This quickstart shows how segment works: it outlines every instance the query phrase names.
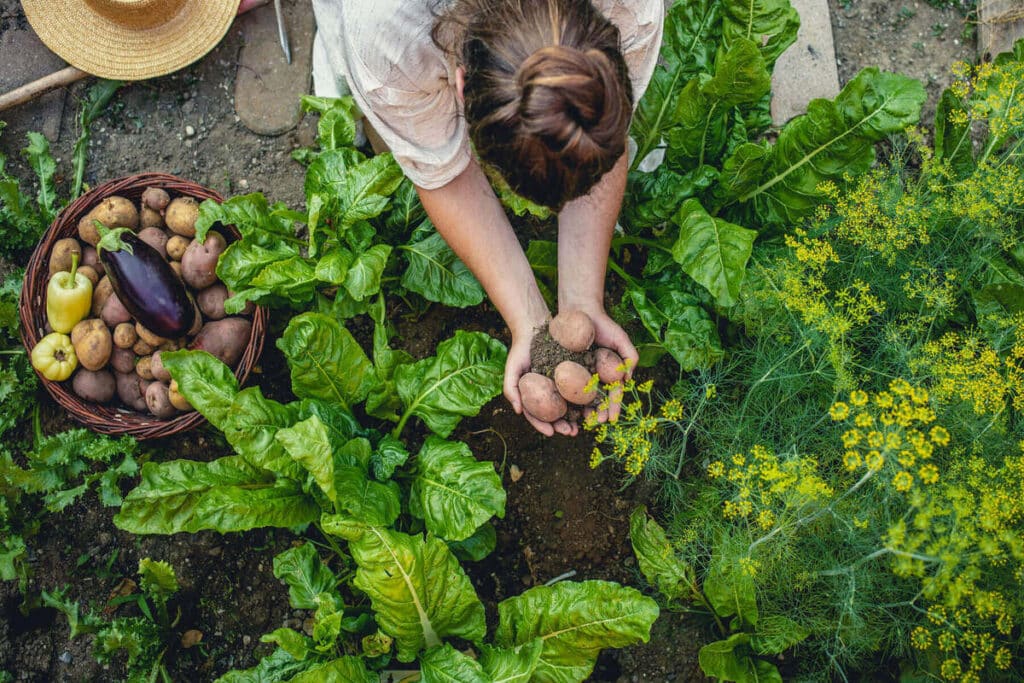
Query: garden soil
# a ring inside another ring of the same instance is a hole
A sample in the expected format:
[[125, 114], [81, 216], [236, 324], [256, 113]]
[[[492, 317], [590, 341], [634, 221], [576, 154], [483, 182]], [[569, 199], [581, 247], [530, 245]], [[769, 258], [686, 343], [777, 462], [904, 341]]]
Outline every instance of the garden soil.
[[[112, 512], [91, 495], [59, 515], [47, 515], [31, 543], [31, 594], [71, 586], [71, 596], [100, 611], [124, 579], [133, 577], [141, 556], [168, 561], [180, 578], [178, 633], [194, 628], [202, 633], [202, 642], [188, 649], [175, 645], [167, 655], [175, 681], [209, 681], [231, 669], [251, 666], [271, 648], [259, 636], [283, 625], [301, 629], [311, 614], [289, 609], [286, 588], [272, 576], [272, 557], [298, 539], [285, 530], [261, 530], [225, 536], [209, 532], [167, 537], [133, 537], [113, 527]], [[638, 586], [640, 578], [628, 541], [628, 517], [635, 505], [657, 506], [656, 488], [642, 481], [624, 485], [620, 471], [607, 464], [593, 471], [586, 464], [593, 444], [590, 436], [545, 438], [536, 433], [498, 397], [452, 435], [467, 442], [479, 458], [495, 462], [508, 492], [507, 513], [496, 525], [499, 543], [495, 554], [466, 568], [493, 618], [496, 602], [558, 577], [614, 580]], [[303, 207], [303, 172], [290, 153], [315, 141], [316, 120], [307, 116], [292, 130], [274, 137], [251, 134], [236, 115], [233, 96], [244, 35], [236, 28], [203, 60], [173, 75], [125, 86], [93, 129], [86, 180], [90, 185], [141, 172], [156, 171], [178, 175], [227, 195], [258, 191], [293, 208]], [[959, 7], [936, 8], [928, 3], [830, 0], [840, 79], [844, 84], [863, 66], [875, 65], [917, 77], [928, 85], [931, 111], [953, 61], [974, 58], [974, 27]], [[68, 621], [51, 609], [18, 610], [23, 598], [14, 582], [0, 583], [0, 669], [12, 673], [17, 681], [118, 681], [124, 663], [97, 664], [90, 654], [91, 637], [69, 640]], [[667, 611], [654, 626], [650, 643], [601, 655], [592, 681], [700, 681], [696, 650], [712, 637], [705, 620]], [[485, 304], [469, 312], [433, 307], [419, 314], [399, 304], [390, 314], [399, 329], [395, 344], [422, 358], [457, 329], [480, 329], [509, 342], [499, 316]], [[226, 452], [226, 443], [213, 429], [201, 428], [187, 434], [141, 445], [145, 457], [210, 459]], [[45, 111], [30, 104], [0, 114], [9, 125], [0, 138], [0, 152], [8, 157], [8, 171], [32, 181], [20, 154], [27, 132], [44, 128]], [[78, 105], [90, 82], [85, 81], [68, 89], [59, 136], [50, 141], [61, 175], [58, 187], [67, 192]], [[288, 400], [288, 372], [274, 343], [284, 320], [271, 322], [265, 353], [251, 376], [270, 396]], [[30, 30], [17, 1], [0, 0], [0, 32]], [[41, 391], [44, 430], [50, 432], [75, 427]], [[674, 370], [665, 368], [646, 371], [665, 390], [676, 380]], [[302, 10], [298, 0], [284, 0], [289, 12]], [[366, 340], [368, 330], [356, 328], [356, 336]]]

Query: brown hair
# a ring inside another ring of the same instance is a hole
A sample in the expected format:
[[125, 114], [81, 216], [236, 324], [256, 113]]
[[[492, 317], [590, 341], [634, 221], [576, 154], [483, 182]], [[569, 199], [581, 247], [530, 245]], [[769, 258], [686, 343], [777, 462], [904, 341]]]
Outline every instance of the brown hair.
[[624, 151], [632, 109], [632, 92], [627, 68], [621, 52], [619, 30], [587, 0], [453, 0], [440, 14], [434, 30], [435, 42], [455, 55], [466, 70], [464, 95], [469, 134], [479, 156], [501, 173], [514, 191], [531, 200], [558, 211], [570, 199], [585, 195], [604, 173], [609, 171]]

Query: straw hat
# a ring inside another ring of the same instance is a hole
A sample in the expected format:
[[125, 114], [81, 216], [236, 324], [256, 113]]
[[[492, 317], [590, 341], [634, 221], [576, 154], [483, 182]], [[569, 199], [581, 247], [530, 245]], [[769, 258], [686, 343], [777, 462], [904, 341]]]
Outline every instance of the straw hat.
[[240, 0], [22, 0], [23, 9], [30, 24], [44, 44], [70, 64], [98, 77], [125, 80], [140, 80], [167, 74], [187, 66], [209, 52], [224, 36], [236, 15]]

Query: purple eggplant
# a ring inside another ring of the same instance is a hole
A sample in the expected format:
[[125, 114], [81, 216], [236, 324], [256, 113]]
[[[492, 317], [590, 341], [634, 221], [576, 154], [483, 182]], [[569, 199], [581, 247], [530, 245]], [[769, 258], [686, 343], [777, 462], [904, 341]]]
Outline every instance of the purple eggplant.
[[109, 277], [114, 291], [128, 312], [144, 327], [157, 335], [170, 339], [184, 336], [195, 322], [195, 306], [183, 282], [160, 253], [126, 227], [112, 230], [100, 230], [101, 238], [97, 248], [99, 258]]

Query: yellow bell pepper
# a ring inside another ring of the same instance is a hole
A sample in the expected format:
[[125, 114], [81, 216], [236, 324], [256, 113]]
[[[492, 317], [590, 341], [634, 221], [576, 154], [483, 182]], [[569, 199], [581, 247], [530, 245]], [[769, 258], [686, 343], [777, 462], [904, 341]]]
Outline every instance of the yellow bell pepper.
[[75, 325], [90, 313], [93, 291], [92, 282], [83, 274], [77, 271], [79, 255], [73, 254], [70, 272], [66, 271], [57, 272], [49, 280], [46, 297], [46, 306], [47, 318], [53, 331], [61, 333], [69, 333]]
[[62, 381], [71, 376], [78, 364], [77, 356], [69, 335], [57, 332], [52, 332], [41, 339], [33, 348], [31, 352], [31, 365], [47, 379], [53, 381]]

